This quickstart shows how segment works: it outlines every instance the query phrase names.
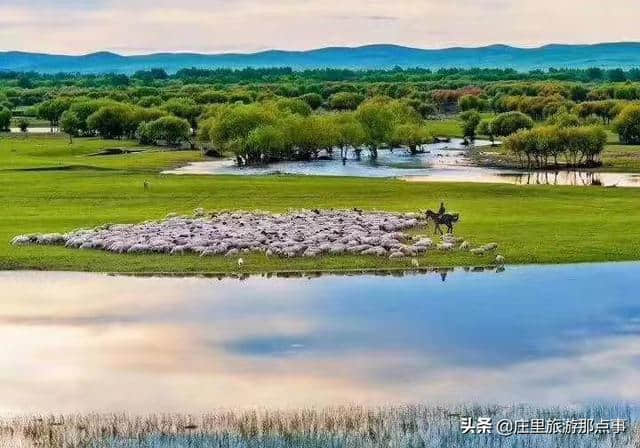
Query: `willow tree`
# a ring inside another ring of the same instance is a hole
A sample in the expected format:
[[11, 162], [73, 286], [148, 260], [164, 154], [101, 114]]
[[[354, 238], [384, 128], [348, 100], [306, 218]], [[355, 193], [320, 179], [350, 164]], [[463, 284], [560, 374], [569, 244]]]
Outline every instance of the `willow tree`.
[[392, 100], [387, 97], [374, 97], [360, 105], [356, 111], [356, 117], [361, 124], [365, 133], [365, 143], [369, 150], [373, 160], [377, 158], [379, 148], [385, 144], [389, 144], [392, 139], [392, 134], [396, 125], [401, 124], [421, 123], [420, 115], [406, 102], [398, 100]]
[[429, 131], [422, 125], [414, 123], [398, 124], [392, 132], [390, 144], [393, 146], [405, 146], [409, 148], [410, 153], [414, 155], [418, 153], [418, 147], [424, 144], [431, 142], [433, 138]]

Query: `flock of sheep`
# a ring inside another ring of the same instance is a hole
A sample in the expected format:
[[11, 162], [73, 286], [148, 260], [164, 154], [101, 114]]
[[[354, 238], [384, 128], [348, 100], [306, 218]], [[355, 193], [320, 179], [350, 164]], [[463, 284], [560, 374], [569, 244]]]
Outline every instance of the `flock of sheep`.
[[197, 209], [192, 217], [170, 215], [161, 221], [150, 221], [138, 224], [122, 224], [106, 225], [92, 229], [82, 229], [63, 234], [44, 234], [22, 235], [12, 239], [15, 245], [41, 244], [48, 245], [62, 245], [73, 248], [106, 250], [111, 252], [135, 254], [148, 253], [180, 254], [193, 253], [203, 256], [223, 255], [229, 257], [251, 252], [261, 252], [269, 256], [292, 257], [315, 257], [320, 255], [356, 254], [382, 256], [392, 259], [417, 256], [431, 250], [449, 251], [456, 250], [466, 250], [476, 254], [483, 254], [497, 250], [497, 244], [493, 243], [481, 247], [471, 248], [469, 243], [452, 235], [442, 235], [442, 241], [436, 243], [425, 235], [412, 236], [404, 231], [426, 224], [424, 216], [414, 213], [367, 212], [356, 209], [350, 210], [304, 210], [280, 214], [261, 212], [224, 212], [207, 214], [201, 209]]

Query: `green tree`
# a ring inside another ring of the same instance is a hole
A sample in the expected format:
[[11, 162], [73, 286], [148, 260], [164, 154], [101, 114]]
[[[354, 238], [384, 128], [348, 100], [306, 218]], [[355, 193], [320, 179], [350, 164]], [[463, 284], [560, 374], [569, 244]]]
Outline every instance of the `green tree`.
[[534, 124], [533, 120], [525, 114], [520, 112], [506, 112], [498, 115], [492, 122], [492, 131], [495, 136], [508, 136], [520, 130], [533, 128]]
[[340, 148], [341, 153], [340, 155], [343, 160], [347, 158], [348, 147], [352, 147], [359, 155], [360, 148], [366, 141], [366, 135], [362, 124], [358, 121], [353, 113], [338, 113], [331, 116], [333, 120], [333, 128], [337, 130], [336, 146]]
[[0, 131], [1, 131], [5, 132], [10, 130], [10, 126], [11, 122], [12, 114], [10, 110], [6, 108], [0, 108]]
[[103, 106], [87, 118], [87, 126], [89, 130], [96, 132], [104, 138], [122, 138], [135, 130], [135, 127], [132, 131], [132, 110], [129, 106], [121, 104], [113, 104], [115, 105]]
[[38, 106], [38, 114], [39, 118], [45, 119], [49, 121], [51, 129], [58, 127], [60, 116], [61, 118], [62, 113], [70, 107], [70, 103], [67, 99], [57, 98], [55, 99], [46, 101], [42, 103]]
[[487, 136], [493, 145], [495, 144], [495, 135], [493, 129], [493, 120], [489, 119], [482, 119], [478, 125], [476, 132], [480, 135]]
[[312, 111], [311, 107], [304, 101], [300, 99], [292, 98], [280, 98], [275, 104], [278, 109], [282, 111], [298, 114], [302, 116], [309, 116]]
[[226, 94], [224, 92], [213, 90], [209, 90], [211, 91], [206, 91], [199, 94], [196, 100], [200, 104], [213, 104], [226, 103], [228, 99]]
[[408, 123], [404, 124], [397, 124], [392, 132], [390, 144], [393, 146], [405, 146], [409, 148], [410, 153], [414, 155], [418, 153], [418, 147], [424, 144], [431, 142], [433, 138], [428, 130], [422, 125], [414, 123]]
[[81, 122], [76, 113], [72, 112], [74, 111], [66, 110], [62, 115], [60, 119], [60, 125], [61, 131], [69, 135], [69, 144], [73, 143], [73, 137], [78, 136], [81, 126]]
[[139, 133], [142, 134], [142, 140], [151, 141], [155, 144], [159, 141], [164, 141], [169, 146], [175, 146], [181, 143], [190, 141], [191, 129], [189, 122], [187, 120], [173, 116], [164, 116], [149, 122], [144, 125]]
[[474, 109], [478, 111], [485, 110], [488, 106], [488, 102], [475, 95], [464, 95], [459, 98], [458, 102], [458, 106], [461, 111], [466, 111]]
[[626, 144], [640, 144], [640, 105], [634, 105], [627, 105], [620, 113], [613, 123], [613, 129], [618, 133], [620, 142]]
[[554, 125], [561, 128], [574, 127], [580, 126], [581, 124], [580, 118], [576, 115], [568, 112], [561, 112], [552, 116], [547, 120], [549, 124]]
[[323, 101], [323, 100], [322, 96], [317, 93], [306, 93], [298, 98], [305, 102], [314, 110], [317, 109], [322, 105]]
[[79, 121], [78, 135], [88, 134], [91, 132], [88, 127], [87, 122], [88, 117], [103, 107], [113, 105], [117, 105], [118, 103], [114, 101], [106, 99], [78, 99], [69, 106], [69, 111], [74, 113], [77, 117]]
[[462, 122], [462, 131], [464, 138], [472, 141], [475, 140], [476, 130], [481, 120], [480, 114], [475, 110], [470, 110], [460, 114], [460, 119]]
[[265, 162], [283, 159], [288, 156], [285, 152], [287, 145], [286, 136], [281, 128], [273, 125], [258, 126], [250, 132], [245, 142], [240, 148], [245, 158], [251, 160], [261, 160]]
[[387, 97], [374, 97], [362, 103], [358, 108], [355, 115], [358, 120], [361, 124], [365, 134], [365, 143], [369, 149], [372, 159], [377, 158], [379, 148], [386, 143], [388, 144], [392, 139], [392, 134], [396, 125], [403, 124], [420, 123], [421, 118], [417, 112], [407, 102], [398, 100], [392, 100]]
[[364, 96], [358, 93], [352, 92], [339, 92], [330, 96], [329, 101], [329, 107], [334, 110], [353, 110], [357, 109], [359, 105], [363, 102]]
[[198, 120], [203, 111], [203, 107], [190, 98], [174, 98], [167, 101], [162, 107], [164, 109], [177, 117], [184, 119], [188, 121], [194, 134], [197, 132]]
[[26, 136], [28, 131], [29, 125], [30, 127], [30, 122], [24, 117], [23, 117], [19, 119], [17, 124], [21, 132]]

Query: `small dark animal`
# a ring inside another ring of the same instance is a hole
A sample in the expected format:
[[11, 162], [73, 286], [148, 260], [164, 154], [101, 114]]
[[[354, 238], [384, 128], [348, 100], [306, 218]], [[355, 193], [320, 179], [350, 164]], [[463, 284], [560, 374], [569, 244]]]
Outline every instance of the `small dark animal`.
[[150, 184], [146, 179], [143, 183], [144, 191], [148, 191], [150, 188]]
[[459, 214], [455, 214], [445, 213], [440, 215], [435, 213], [431, 210], [426, 210], [425, 215], [427, 220], [431, 219], [435, 225], [434, 233], [438, 232], [443, 235], [440, 225], [444, 225], [448, 228], [448, 233], [453, 233], [453, 225], [459, 221]]

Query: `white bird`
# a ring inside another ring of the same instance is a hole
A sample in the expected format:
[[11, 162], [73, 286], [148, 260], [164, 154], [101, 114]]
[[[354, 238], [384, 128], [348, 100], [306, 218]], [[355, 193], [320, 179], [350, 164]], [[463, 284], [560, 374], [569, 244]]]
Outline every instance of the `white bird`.
[[237, 264], [239, 268], [242, 268], [244, 264], [244, 262], [243, 258], [239, 258], [237, 261]]

